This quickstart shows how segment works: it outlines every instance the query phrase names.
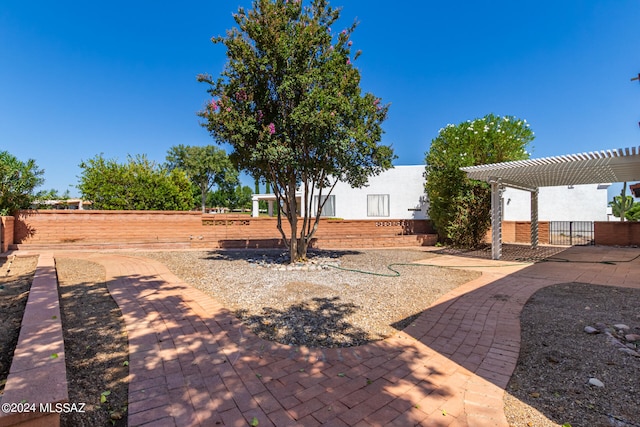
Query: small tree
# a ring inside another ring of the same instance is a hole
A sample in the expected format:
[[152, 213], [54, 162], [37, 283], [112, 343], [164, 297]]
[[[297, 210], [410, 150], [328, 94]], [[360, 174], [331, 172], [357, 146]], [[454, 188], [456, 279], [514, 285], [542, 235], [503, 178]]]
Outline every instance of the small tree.
[[0, 215], [13, 215], [17, 210], [24, 209], [28, 209], [33, 201], [38, 195], [33, 193], [36, 188], [44, 183], [43, 175], [45, 171], [37, 167], [34, 159], [30, 159], [25, 162], [21, 161], [6, 151], [0, 151]]
[[429, 214], [440, 237], [456, 246], [473, 248], [481, 244], [490, 226], [491, 213], [490, 188], [486, 182], [473, 181], [467, 178], [461, 167], [525, 159], [529, 157], [525, 147], [533, 140], [534, 135], [526, 121], [510, 116], [501, 117], [490, 114], [480, 119], [471, 120], [455, 125], [449, 124], [438, 133], [426, 155], [426, 191], [429, 198]]
[[232, 189], [238, 182], [238, 173], [229, 160], [224, 150], [211, 145], [205, 146], [189, 146], [179, 145], [170, 148], [166, 159], [170, 170], [176, 169], [180, 169], [184, 171], [192, 182], [199, 190], [202, 212], [205, 212], [207, 195], [214, 185], [217, 185], [219, 189]]
[[147, 159], [145, 155], [133, 157], [129, 156], [127, 162], [122, 165], [113, 159], [107, 161], [101, 154], [80, 164], [82, 171], [78, 188], [81, 192], [84, 199], [91, 201], [94, 209], [115, 210], [190, 210], [194, 203], [191, 184], [185, 173], [180, 170], [171, 171]]
[[[391, 147], [380, 144], [382, 132], [381, 124], [386, 118], [388, 107], [381, 105], [380, 99], [371, 94], [361, 94], [359, 70], [352, 65], [361, 52], [353, 53], [350, 37], [356, 27], [356, 23], [340, 31], [333, 31], [332, 27], [339, 18], [339, 10], [331, 8], [327, 0], [312, 0], [309, 6], [303, 7], [300, 1], [254, 0], [253, 9], [247, 12], [241, 7], [234, 16], [238, 27], [212, 41], [226, 45], [228, 61], [221, 77], [215, 81], [208, 75], [199, 76], [200, 81], [208, 83], [212, 100], [200, 114], [212, 136], [220, 143], [228, 143], [232, 149], [230, 156], [236, 165], [253, 176], [265, 179], [271, 184], [278, 203], [278, 229], [289, 246], [291, 262], [305, 258], [308, 245], [316, 232], [323, 205], [337, 182], [342, 180], [357, 188], [365, 185], [369, 177], [389, 168], [394, 157]], [[290, 226], [290, 238], [282, 230], [281, 215], [285, 216]], [[300, 187], [303, 195], [300, 205], [296, 193]], [[302, 227], [298, 222], [298, 212], [302, 214]], [[313, 210], [314, 200], [320, 201]]]

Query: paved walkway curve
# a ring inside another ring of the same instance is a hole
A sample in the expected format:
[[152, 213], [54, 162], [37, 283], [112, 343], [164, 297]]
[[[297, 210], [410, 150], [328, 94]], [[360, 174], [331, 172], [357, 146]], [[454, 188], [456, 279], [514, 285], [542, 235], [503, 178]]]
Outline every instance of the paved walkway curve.
[[[448, 256], [436, 257], [441, 265], [487, 265], [481, 277], [450, 292], [431, 306], [408, 328], [385, 340], [358, 347], [338, 349], [312, 349], [282, 345], [262, 340], [243, 327], [231, 313], [210, 297], [183, 282], [157, 261], [123, 254], [64, 254], [84, 258], [105, 266], [109, 290], [121, 309], [128, 333], [130, 355], [129, 426], [247, 426], [256, 418], [259, 426], [314, 425], [346, 426], [508, 426], [503, 409], [503, 392], [517, 362], [520, 340], [519, 315], [525, 302], [538, 289], [556, 283], [578, 282], [640, 287], [640, 261], [616, 264], [572, 264], [549, 262], [520, 267], [494, 268], [497, 262]], [[572, 248], [559, 255], [564, 258], [597, 260], [632, 258], [640, 253], [637, 249]]]

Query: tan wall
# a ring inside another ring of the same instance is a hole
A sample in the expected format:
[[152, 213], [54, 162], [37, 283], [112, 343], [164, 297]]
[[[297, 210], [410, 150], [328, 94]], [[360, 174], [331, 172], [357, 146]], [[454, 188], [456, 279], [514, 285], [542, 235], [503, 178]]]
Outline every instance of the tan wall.
[[[16, 244], [92, 244], [123, 243], [127, 244], [184, 243], [194, 247], [235, 247], [239, 246], [266, 247], [282, 244], [276, 218], [254, 218], [244, 215], [232, 215], [202, 214], [198, 212], [128, 211], [82, 211], [50, 210], [52, 211], [23, 212], [18, 216], [15, 225], [15, 236], [14, 240]], [[425, 220], [323, 220], [320, 223], [316, 236], [319, 240], [342, 238], [365, 238], [423, 234], [431, 231], [429, 222]], [[283, 228], [288, 235], [289, 224], [283, 219]], [[298, 225], [302, 227], [302, 219]]]
[[0, 221], [2, 222], [2, 235], [0, 239], [2, 242], [0, 249], [0, 253], [3, 253], [7, 251], [10, 245], [14, 244], [14, 217], [2, 216], [4, 217], [0, 217]]
[[613, 221], [609, 222], [594, 222], [594, 237], [596, 245], [621, 246], [629, 246], [640, 245], [640, 222], [628, 222]]

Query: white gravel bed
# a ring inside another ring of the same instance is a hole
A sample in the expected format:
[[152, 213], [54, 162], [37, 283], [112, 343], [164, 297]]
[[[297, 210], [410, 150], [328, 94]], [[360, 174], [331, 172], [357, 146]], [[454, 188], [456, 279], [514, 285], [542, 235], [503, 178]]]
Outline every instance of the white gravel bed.
[[[386, 249], [380, 250], [325, 251], [310, 254], [310, 261], [325, 268], [281, 270], [287, 259], [282, 250], [241, 250], [154, 252], [136, 252], [136, 254], [159, 260], [184, 281], [212, 296], [237, 315], [257, 334], [263, 338], [287, 344], [315, 347], [341, 347], [359, 345], [384, 338], [409, 325], [412, 320], [441, 296], [452, 289], [477, 277], [480, 273], [427, 266], [393, 266], [401, 273], [398, 278], [363, 273], [368, 272], [387, 275], [395, 275], [387, 266], [396, 263], [409, 263], [434, 257], [424, 251], [408, 249]], [[363, 272], [353, 272], [325, 266], [329, 264]]]

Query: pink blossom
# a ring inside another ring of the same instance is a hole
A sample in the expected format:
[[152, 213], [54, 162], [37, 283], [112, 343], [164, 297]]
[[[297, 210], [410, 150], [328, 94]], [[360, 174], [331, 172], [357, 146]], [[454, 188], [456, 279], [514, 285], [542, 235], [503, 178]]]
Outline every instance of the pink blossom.
[[212, 111], [216, 111], [218, 107], [217, 103], [216, 103], [215, 99], [212, 99], [210, 103], [210, 107]]
[[342, 30], [341, 34], [344, 35], [346, 35], [347, 31], [346, 33], [346, 30]]
[[347, 58], [346, 64], [349, 65], [351, 64], [350, 58]]
[[351, 41], [349, 41], [348, 44], [349, 47], [352, 46], [353, 42]]
[[260, 110], [258, 110], [257, 113], [258, 121], [262, 121], [263, 117], [263, 112]]
[[269, 130], [269, 132], [272, 136], [275, 132], [275, 127], [274, 123], [270, 123], [268, 126]]
[[246, 93], [245, 91], [241, 89], [236, 94], [236, 99], [241, 102], [244, 101], [246, 101], [247, 97]]
[[226, 111], [229, 112], [233, 111], [232, 110], [231, 107], [227, 107]]

